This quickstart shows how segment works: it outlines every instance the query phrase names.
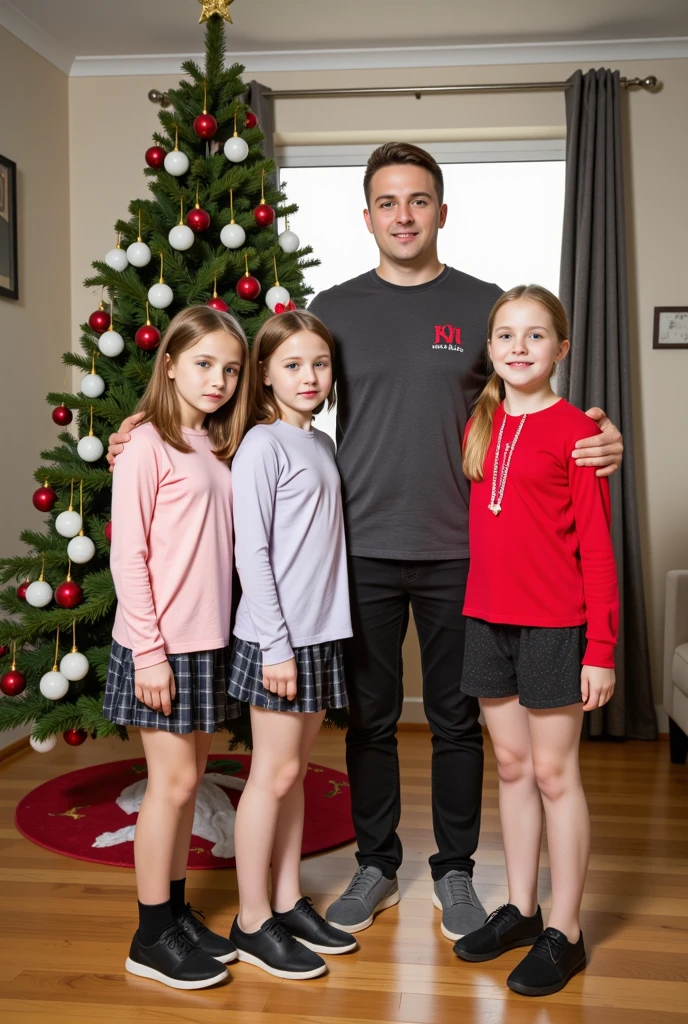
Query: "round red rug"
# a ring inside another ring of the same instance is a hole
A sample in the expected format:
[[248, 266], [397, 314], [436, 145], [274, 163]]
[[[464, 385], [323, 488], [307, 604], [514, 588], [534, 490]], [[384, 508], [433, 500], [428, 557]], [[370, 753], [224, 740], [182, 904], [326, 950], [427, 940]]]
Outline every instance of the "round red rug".
[[[51, 851], [78, 859], [118, 867], [133, 867], [133, 831], [147, 774], [145, 759], [130, 759], [103, 764], [68, 773], [41, 785], [22, 799], [17, 808], [15, 820], [17, 828], [26, 838]], [[250, 766], [250, 755], [220, 754], [209, 757], [194, 824], [189, 862], [190, 869], [233, 867], [233, 813]], [[304, 855], [320, 852], [348, 842], [354, 838], [348, 778], [343, 772], [310, 763], [305, 783], [305, 821], [302, 851]]]

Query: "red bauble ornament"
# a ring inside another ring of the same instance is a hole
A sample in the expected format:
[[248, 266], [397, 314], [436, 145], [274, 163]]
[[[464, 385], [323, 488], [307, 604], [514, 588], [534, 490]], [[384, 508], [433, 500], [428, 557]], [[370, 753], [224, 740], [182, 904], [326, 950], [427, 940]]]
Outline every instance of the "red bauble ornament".
[[258, 124], [258, 120], [255, 114], [251, 111], [247, 111], [245, 117], [245, 128], [250, 129], [255, 128]]
[[161, 147], [156, 145], [149, 148], [145, 154], [145, 159], [148, 166], [154, 169], [159, 169], [163, 167], [165, 158], [167, 154], [165, 150]]
[[195, 118], [193, 124], [195, 133], [202, 139], [211, 139], [217, 131], [218, 125], [216, 120], [213, 115], [204, 112]]
[[218, 296], [214, 296], [206, 302], [208, 306], [219, 311], [227, 312], [229, 308], [228, 304]]
[[83, 590], [74, 580], [67, 580], [56, 588], [54, 595], [56, 601], [59, 606], [66, 609], [71, 609], [80, 603], [83, 598]]
[[259, 281], [254, 277], [249, 274], [244, 274], [238, 281], [236, 285], [236, 292], [240, 297], [251, 301], [257, 298], [261, 291], [261, 286]]
[[156, 349], [160, 343], [161, 337], [160, 331], [153, 324], [147, 323], [139, 328], [135, 335], [135, 341], [137, 346], [144, 351], [152, 351]]
[[5, 645], [0, 645], [0, 657], [5, 657], [8, 652], [9, 648]]
[[186, 218], [186, 224], [196, 233], [206, 231], [210, 225], [211, 219], [208, 212], [197, 206], [188, 211]]
[[53, 409], [52, 418], [55, 423], [62, 426], [66, 426], [72, 422], [73, 416], [72, 411], [64, 405], [62, 405]]
[[276, 314], [285, 313], [283, 312], [295, 310], [296, 307], [291, 299], [286, 306], [282, 303], [278, 303], [275, 305], [274, 312]]
[[253, 211], [256, 222], [258, 226], [263, 227], [269, 226], [274, 222], [275, 216], [275, 211], [270, 205], [261, 202]]
[[36, 490], [32, 497], [33, 504], [36, 509], [43, 512], [50, 512], [53, 508], [57, 500], [58, 496], [56, 492], [46, 483], [44, 486]]
[[70, 728], [63, 733], [63, 737], [66, 743], [72, 746], [78, 746], [85, 742], [87, 738], [87, 732], [82, 729]]
[[112, 541], [112, 522], [110, 521], [104, 526], [104, 535], [109, 543], [113, 542]]
[[88, 323], [92, 330], [99, 334], [103, 334], [110, 326], [110, 314], [101, 307], [89, 316]]
[[16, 696], [23, 692], [26, 686], [26, 681], [24, 675], [20, 672], [16, 670], [11, 670], [3, 675], [0, 679], [0, 689], [5, 696], [10, 697]]
[[18, 599], [25, 600], [26, 598], [26, 592], [31, 581], [29, 580], [25, 580], [18, 586], [16, 591]]

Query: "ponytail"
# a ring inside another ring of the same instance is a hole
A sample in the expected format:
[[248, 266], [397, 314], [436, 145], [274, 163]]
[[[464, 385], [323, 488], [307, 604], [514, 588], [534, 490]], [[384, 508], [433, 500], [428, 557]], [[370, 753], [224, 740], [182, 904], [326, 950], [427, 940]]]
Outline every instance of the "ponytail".
[[491, 439], [494, 416], [502, 400], [502, 382], [498, 375], [493, 371], [477, 401], [473, 415], [471, 426], [464, 449], [462, 462], [464, 474], [469, 480], [477, 482], [482, 481], [484, 476], [483, 467]]

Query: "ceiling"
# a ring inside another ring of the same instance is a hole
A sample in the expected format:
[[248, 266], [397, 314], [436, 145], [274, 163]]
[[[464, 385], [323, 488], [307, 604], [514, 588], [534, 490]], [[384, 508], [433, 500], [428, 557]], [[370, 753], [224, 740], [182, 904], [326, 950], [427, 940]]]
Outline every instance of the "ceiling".
[[[374, 53], [394, 47], [481, 46], [577, 43], [596, 40], [664, 40], [688, 37], [688, 0], [504, 0], [361, 0], [233, 0], [230, 9], [233, 23], [226, 26], [228, 50], [239, 54], [358, 49]], [[184, 55], [201, 53], [204, 33], [198, 23], [201, 8], [199, 0], [0, 0], [0, 23], [68, 72], [74, 59], [154, 55]]]

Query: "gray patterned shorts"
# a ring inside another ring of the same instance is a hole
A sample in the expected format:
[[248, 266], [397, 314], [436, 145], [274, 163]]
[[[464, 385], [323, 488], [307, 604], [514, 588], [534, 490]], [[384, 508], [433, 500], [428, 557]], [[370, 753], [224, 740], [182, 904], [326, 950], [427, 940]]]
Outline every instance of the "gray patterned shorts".
[[158, 729], [175, 733], [187, 734], [196, 731], [211, 733], [223, 727], [223, 723], [240, 715], [241, 708], [237, 702], [228, 699], [227, 688], [229, 657], [229, 647], [209, 651], [166, 655], [175, 675], [176, 692], [170, 717], [139, 702], [135, 694], [135, 672], [132, 651], [113, 641], [112, 645], [103, 706], [103, 717], [119, 725]]
[[560, 627], [530, 627], [496, 624], [479, 619], [466, 617], [466, 639], [461, 692], [480, 698], [504, 698], [518, 695], [520, 704], [527, 708], [540, 709], [563, 707], [581, 702], [581, 663], [586, 647], [586, 626]]
[[259, 644], [236, 638], [232, 652], [229, 691], [230, 697], [269, 710], [312, 713], [331, 708], [343, 708], [349, 704], [344, 677], [342, 642], [338, 640], [294, 649], [297, 671], [297, 693], [293, 702], [274, 694], [263, 686], [263, 660]]

